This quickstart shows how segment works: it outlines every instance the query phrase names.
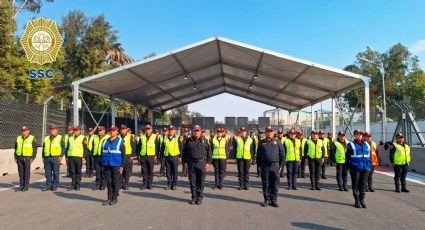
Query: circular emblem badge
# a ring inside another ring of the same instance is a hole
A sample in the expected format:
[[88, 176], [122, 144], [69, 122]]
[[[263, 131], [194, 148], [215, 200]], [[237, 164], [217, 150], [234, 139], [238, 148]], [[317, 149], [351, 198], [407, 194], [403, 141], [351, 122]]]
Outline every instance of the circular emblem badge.
[[27, 24], [24, 31], [23, 35], [20, 40], [22, 46], [25, 52], [27, 59], [32, 63], [37, 63], [41, 65], [47, 63], [51, 63], [56, 60], [57, 55], [61, 47], [63, 40], [60, 34], [55, 21], [43, 18], [37, 18], [39, 19], [30, 20]]

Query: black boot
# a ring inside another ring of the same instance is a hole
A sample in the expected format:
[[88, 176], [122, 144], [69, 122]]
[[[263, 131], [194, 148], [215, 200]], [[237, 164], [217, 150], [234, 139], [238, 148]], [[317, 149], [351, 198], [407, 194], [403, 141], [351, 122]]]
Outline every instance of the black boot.
[[193, 197], [191, 201], [190, 200], [189, 204], [194, 205], [196, 203], [197, 199], [196, 197]]
[[401, 192], [409, 193], [410, 191], [407, 189], [405, 184], [402, 184], [402, 187]]
[[400, 189], [400, 185], [396, 183], [395, 186], [395, 192], [400, 193], [401, 192]]
[[108, 196], [107, 200], [102, 203], [102, 205], [109, 205], [109, 204], [112, 200], [112, 196], [108, 194]]
[[113, 198], [109, 203], [109, 205], [113, 205], [117, 204], [118, 200], [117, 202], [117, 198]]
[[278, 208], [279, 206], [279, 205], [276, 200], [272, 200], [270, 205], [273, 207]]
[[314, 183], [311, 183], [311, 190], [315, 190], [315, 186]]
[[364, 199], [365, 197], [364, 196], [360, 196], [359, 200], [362, 208], [366, 208], [366, 205]]
[[357, 208], [361, 208], [360, 201], [359, 202], [359, 197], [358, 196], [354, 196], [355, 200], [355, 202], [354, 206]]
[[315, 189], [317, 190], [321, 190], [319, 182], [316, 182], [315, 185]]

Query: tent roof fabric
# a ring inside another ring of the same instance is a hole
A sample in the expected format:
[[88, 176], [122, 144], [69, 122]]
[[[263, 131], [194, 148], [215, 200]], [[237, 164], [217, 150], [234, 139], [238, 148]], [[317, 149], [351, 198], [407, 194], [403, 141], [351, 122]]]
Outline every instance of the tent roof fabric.
[[134, 104], [144, 106], [157, 111], [165, 111], [221, 94], [227, 93], [290, 111], [295, 111], [353, 89], [361, 87], [368, 78], [356, 74], [310, 62], [223, 38], [214, 37], [164, 54], [130, 64], [73, 82], [80, 90], [114, 98]]

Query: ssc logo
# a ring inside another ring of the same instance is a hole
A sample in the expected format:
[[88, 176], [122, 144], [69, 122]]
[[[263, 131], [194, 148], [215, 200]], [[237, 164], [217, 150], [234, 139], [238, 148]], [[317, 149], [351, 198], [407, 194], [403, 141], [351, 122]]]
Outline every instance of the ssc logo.
[[58, 29], [55, 21], [49, 19], [41, 18], [31, 20], [27, 23], [24, 32], [20, 40], [22, 46], [25, 52], [27, 58], [29, 62], [38, 64], [42, 65], [47, 63], [51, 63], [56, 60], [57, 55], [62, 45], [63, 41]]

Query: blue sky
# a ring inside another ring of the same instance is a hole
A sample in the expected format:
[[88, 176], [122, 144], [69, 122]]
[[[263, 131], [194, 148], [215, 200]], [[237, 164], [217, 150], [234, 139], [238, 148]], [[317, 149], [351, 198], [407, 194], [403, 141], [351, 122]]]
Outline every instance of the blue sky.
[[[334, 67], [341, 68], [353, 62], [355, 54], [369, 45], [378, 51], [384, 51], [399, 41], [422, 59], [421, 66], [425, 69], [425, 1], [421, 0], [398, 1], [394, 0], [359, 0], [353, 1], [331, 0], [263, 1], [259, 0], [221, 1], [217, 0], [199, 1], [188, 1], [184, 0], [166, 1], [155, 0], [147, 1], [124, 0], [116, 1], [94, 0], [55, 0], [55, 3], [45, 3], [39, 15], [24, 13], [18, 16], [19, 29], [18, 34], [22, 34], [22, 28], [29, 18], [41, 16], [53, 19], [60, 23], [61, 19], [69, 10], [80, 9], [90, 16], [104, 14], [108, 20], [119, 33], [120, 41], [128, 54], [137, 60], [151, 52], [162, 53], [214, 36], [219, 36]], [[260, 116], [263, 111], [272, 107], [224, 94], [190, 105], [188, 109], [197, 111], [207, 116], [216, 116], [217, 121], [226, 116], [246, 116], [253, 118]], [[330, 103], [325, 101], [324, 108], [328, 107]], [[321, 108], [319, 103], [314, 109]]]

